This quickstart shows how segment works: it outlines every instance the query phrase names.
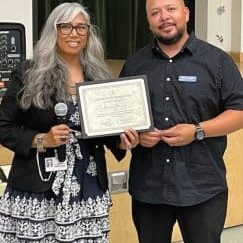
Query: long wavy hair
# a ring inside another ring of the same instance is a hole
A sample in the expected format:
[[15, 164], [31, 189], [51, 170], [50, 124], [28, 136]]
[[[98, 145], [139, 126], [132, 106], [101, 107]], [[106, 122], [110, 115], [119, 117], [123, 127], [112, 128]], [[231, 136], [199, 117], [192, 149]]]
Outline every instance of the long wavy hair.
[[24, 86], [20, 100], [20, 104], [23, 109], [27, 109], [32, 105], [41, 109], [46, 109], [54, 106], [53, 101], [54, 100], [58, 102], [68, 102], [70, 99], [67, 86], [68, 72], [65, 62], [58, 54], [56, 49], [57, 33], [57, 24], [60, 23], [71, 22], [78, 14], [82, 14], [90, 26], [86, 47], [80, 55], [80, 62], [85, 73], [85, 77], [91, 80], [100, 80], [112, 77], [104, 60], [104, 53], [102, 45], [97, 35], [96, 29], [90, 22], [90, 17], [86, 9], [78, 3], [63, 3], [56, 7], [49, 16], [43, 29], [41, 36], [34, 49], [34, 53], [29, 68], [24, 72], [23, 81]]

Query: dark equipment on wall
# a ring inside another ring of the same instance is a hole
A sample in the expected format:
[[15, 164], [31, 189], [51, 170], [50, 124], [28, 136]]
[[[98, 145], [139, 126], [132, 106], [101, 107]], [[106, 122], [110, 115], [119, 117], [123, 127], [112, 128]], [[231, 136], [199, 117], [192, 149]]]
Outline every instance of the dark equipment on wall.
[[25, 28], [22, 24], [18, 23], [6, 23], [0, 22], [0, 102], [6, 91], [10, 81], [11, 81], [11, 73], [20, 63], [26, 59], [26, 47]]

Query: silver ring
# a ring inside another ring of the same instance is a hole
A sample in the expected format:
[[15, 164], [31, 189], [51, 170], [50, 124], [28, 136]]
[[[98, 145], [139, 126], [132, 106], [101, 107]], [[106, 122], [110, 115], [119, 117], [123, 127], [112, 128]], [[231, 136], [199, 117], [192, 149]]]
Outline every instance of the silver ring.
[[60, 137], [61, 142], [62, 141], [66, 141], [68, 138], [68, 136], [66, 135], [64, 135]]

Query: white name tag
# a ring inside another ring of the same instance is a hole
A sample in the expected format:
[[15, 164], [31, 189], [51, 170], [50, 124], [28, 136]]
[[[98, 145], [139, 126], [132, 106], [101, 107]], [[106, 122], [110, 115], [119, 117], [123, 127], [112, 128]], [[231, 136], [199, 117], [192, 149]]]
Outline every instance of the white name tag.
[[49, 158], [45, 158], [45, 168], [46, 172], [53, 172], [57, 171], [66, 170], [67, 168], [67, 164], [66, 159], [64, 162], [60, 162], [57, 157], [47, 157]]
[[197, 77], [195, 76], [179, 76], [178, 80], [180, 81], [178, 82], [197, 82]]

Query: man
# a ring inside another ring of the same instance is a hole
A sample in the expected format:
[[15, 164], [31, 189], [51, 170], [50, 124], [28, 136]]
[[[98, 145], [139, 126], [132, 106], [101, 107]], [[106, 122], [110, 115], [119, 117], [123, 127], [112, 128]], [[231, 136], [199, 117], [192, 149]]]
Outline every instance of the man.
[[132, 216], [138, 235], [140, 243], [170, 243], [173, 226], [177, 220], [185, 243], [219, 243], [225, 220], [227, 205], [227, 193], [226, 172], [223, 157], [226, 146], [226, 135], [243, 127], [243, 82], [237, 67], [227, 53], [207, 43], [197, 39], [193, 34], [189, 35], [187, 31], [187, 23], [189, 19], [189, 11], [183, 0], [147, 0], [146, 5], [147, 18], [154, 37], [154, 41], [130, 57], [125, 64], [121, 72], [121, 76], [147, 75], [155, 128], [151, 132], [140, 133], [140, 145], [133, 150], [130, 170], [129, 191], [132, 197]]

